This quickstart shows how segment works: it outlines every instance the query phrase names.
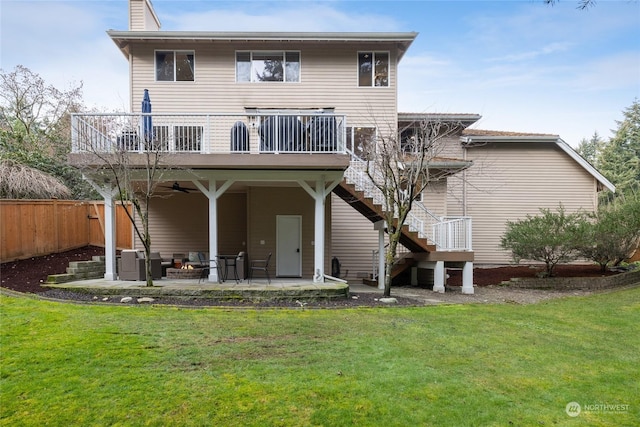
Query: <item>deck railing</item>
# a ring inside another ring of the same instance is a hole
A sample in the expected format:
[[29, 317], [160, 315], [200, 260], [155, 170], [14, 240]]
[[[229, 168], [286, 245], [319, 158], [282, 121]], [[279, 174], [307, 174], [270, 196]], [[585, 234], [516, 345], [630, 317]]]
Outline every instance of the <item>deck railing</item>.
[[189, 114], [137, 113], [133, 114], [72, 114], [72, 152], [142, 152], [148, 150], [182, 153], [345, 153], [346, 120], [344, 115], [321, 113], [313, 114]]
[[[415, 201], [406, 219], [406, 224], [410, 230], [418, 233], [419, 237], [427, 239], [436, 245], [438, 251], [472, 251], [472, 222], [470, 217], [456, 217], [450, 216], [446, 217], [438, 216], [432, 212], [419, 201]], [[372, 198], [373, 202], [379, 205], [384, 209], [386, 203], [382, 193], [373, 183], [366, 172], [366, 162], [352, 153], [350, 166], [345, 172], [346, 181], [354, 185], [358, 191], [364, 192], [365, 196]], [[382, 177], [378, 176], [378, 180], [382, 181]]]

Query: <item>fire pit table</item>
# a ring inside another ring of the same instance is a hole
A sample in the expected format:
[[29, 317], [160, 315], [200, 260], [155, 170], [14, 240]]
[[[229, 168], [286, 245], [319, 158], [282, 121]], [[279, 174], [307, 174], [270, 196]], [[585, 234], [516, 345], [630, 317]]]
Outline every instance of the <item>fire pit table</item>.
[[188, 268], [167, 268], [166, 273], [166, 279], [199, 279], [204, 269], [202, 268], [194, 268], [186, 269]]

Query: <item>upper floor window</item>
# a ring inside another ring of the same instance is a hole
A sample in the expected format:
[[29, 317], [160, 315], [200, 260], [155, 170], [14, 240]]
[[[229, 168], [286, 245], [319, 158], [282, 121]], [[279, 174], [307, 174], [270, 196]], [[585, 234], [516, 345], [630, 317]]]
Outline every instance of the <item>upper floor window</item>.
[[296, 51], [256, 51], [254, 52], [236, 52], [236, 82], [300, 82], [300, 53]]
[[194, 81], [194, 51], [156, 51], [155, 56], [156, 81]]
[[358, 52], [358, 86], [363, 87], [369, 87], [373, 86], [378, 87], [389, 87], [389, 52]]
[[372, 127], [347, 127], [347, 148], [358, 157], [364, 160], [374, 159], [376, 139], [376, 128]]

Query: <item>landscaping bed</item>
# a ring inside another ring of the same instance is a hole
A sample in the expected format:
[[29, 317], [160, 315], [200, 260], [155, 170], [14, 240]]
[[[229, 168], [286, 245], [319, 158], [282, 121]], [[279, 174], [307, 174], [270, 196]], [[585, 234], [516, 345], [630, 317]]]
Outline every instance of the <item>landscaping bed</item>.
[[[535, 279], [544, 268], [521, 265], [487, 268], [477, 266], [474, 270], [474, 282], [476, 289], [475, 295], [464, 295], [460, 293], [461, 270], [448, 270], [447, 292], [443, 294], [433, 293], [428, 289], [406, 286], [392, 288], [392, 296], [398, 299], [397, 305], [419, 305], [439, 303], [479, 303], [498, 302], [533, 303], [550, 298], [589, 293], [591, 290], [526, 289], [516, 286], [503, 286], [502, 283], [515, 277]], [[5, 263], [0, 266], [2, 287], [24, 293], [32, 293], [51, 298], [82, 301], [96, 301], [95, 296], [42, 287], [49, 274], [64, 273], [71, 261], [89, 260], [92, 256], [104, 255], [104, 248], [89, 246], [56, 254]], [[299, 307], [302, 305], [295, 301], [210, 301], [204, 300], [159, 298], [153, 301], [157, 304], [211, 305], [266, 307]], [[314, 307], [344, 307], [380, 305], [381, 291], [373, 288], [368, 292], [352, 292], [349, 298], [336, 301], [306, 301], [303, 306]], [[556, 277], [563, 278], [587, 277], [596, 279], [617, 274], [610, 271], [602, 273], [598, 265], [561, 265], [556, 267]], [[117, 302], [120, 300], [110, 299], [104, 302]]]

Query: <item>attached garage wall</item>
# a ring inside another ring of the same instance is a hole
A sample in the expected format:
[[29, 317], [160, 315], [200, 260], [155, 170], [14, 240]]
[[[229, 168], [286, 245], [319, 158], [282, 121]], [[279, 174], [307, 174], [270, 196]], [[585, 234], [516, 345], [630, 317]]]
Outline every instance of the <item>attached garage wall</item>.
[[[581, 209], [594, 210], [597, 205], [596, 179], [553, 143], [492, 143], [484, 146], [468, 148], [467, 158], [474, 161], [474, 165], [466, 172], [467, 180], [466, 186], [467, 214], [473, 219], [473, 246], [476, 264], [507, 264], [511, 262], [511, 253], [500, 249], [500, 239], [504, 232], [506, 220], [522, 219], [528, 215], [538, 215], [541, 208], [557, 209], [560, 203], [570, 212]], [[447, 207], [449, 215], [462, 215], [463, 183], [458, 185], [450, 185]]]

